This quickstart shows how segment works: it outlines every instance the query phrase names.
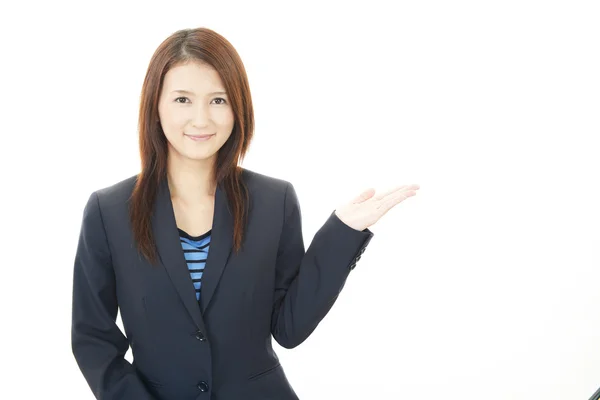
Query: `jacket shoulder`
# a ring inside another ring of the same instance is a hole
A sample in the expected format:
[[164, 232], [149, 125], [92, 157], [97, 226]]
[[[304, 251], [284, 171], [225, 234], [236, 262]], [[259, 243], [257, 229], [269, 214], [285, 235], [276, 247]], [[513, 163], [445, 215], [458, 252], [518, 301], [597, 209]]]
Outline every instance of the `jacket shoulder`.
[[255, 171], [244, 168], [242, 168], [242, 175], [245, 181], [251, 190], [266, 191], [272, 190], [279, 191], [285, 191], [286, 187], [291, 183], [284, 179], [271, 176], [265, 174], [259, 173]]
[[137, 174], [105, 187], [100, 188], [95, 191], [101, 203], [105, 205], [111, 205], [127, 203], [131, 196], [139, 174]]

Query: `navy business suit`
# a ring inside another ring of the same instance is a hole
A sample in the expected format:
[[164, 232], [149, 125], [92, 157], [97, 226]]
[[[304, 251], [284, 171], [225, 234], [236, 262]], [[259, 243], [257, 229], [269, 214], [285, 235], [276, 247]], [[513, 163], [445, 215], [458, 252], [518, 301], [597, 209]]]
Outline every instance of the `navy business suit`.
[[[159, 187], [152, 220], [152, 227], [160, 258], [158, 267], [150, 265], [136, 250], [126, 207], [138, 175], [91, 194], [84, 210], [73, 274], [72, 349], [79, 368], [97, 399], [226, 400], [290, 400], [298, 398], [288, 381], [272, 345], [271, 336], [283, 347], [292, 348], [302, 343], [314, 330], [331, 308], [373, 235], [369, 229], [358, 231], [344, 224], [333, 212], [316, 234], [306, 253], [303, 240], [300, 207], [294, 187], [286, 181], [243, 169], [242, 178], [248, 186], [250, 198], [248, 222], [243, 247], [239, 254], [232, 251], [233, 218], [228, 210], [226, 193], [221, 185], [216, 188], [211, 244], [202, 281], [202, 292], [198, 303], [180, 242], [166, 178]], [[125, 335], [115, 323], [119, 306]], [[132, 349], [133, 364], [123, 358], [130, 345]]]

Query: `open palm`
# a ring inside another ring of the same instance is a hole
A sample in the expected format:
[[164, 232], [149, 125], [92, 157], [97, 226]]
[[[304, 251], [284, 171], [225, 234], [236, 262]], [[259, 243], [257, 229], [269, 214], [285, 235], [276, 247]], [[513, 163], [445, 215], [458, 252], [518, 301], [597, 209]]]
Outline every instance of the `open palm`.
[[375, 189], [371, 188], [367, 189], [349, 203], [336, 208], [335, 213], [339, 219], [351, 228], [361, 231], [373, 225], [392, 208], [409, 197], [416, 195], [416, 191], [421, 187], [417, 184], [411, 184], [394, 187], [388, 191], [381, 194], [375, 195]]

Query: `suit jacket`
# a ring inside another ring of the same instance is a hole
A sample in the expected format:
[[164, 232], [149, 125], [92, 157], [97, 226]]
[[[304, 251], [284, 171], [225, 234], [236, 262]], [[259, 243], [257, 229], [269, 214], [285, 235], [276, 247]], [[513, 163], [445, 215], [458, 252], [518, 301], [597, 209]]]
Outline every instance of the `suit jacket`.
[[[126, 207], [138, 175], [92, 193], [85, 206], [74, 265], [72, 311], [72, 351], [82, 373], [97, 399], [232, 400], [298, 399], [272, 346], [272, 336], [282, 347], [290, 349], [302, 343], [314, 330], [335, 302], [347, 279], [374, 234], [368, 229], [358, 231], [343, 223], [333, 212], [318, 231], [306, 252], [303, 240], [300, 206], [293, 184], [242, 168], [250, 196], [249, 213], [243, 248], [237, 255], [232, 250], [233, 219], [228, 209], [226, 193], [221, 185], [216, 188], [211, 243], [202, 280], [201, 300], [198, 304], [180, 241], [166, 177], [159, 187], [152, 217], [152, 229], [160, 257], [160, 267], [153, 266], [137, 253]], [[125, 336], [115, 323], [120, 308]], [[134, 362], [123, 359], [130, 345]]]

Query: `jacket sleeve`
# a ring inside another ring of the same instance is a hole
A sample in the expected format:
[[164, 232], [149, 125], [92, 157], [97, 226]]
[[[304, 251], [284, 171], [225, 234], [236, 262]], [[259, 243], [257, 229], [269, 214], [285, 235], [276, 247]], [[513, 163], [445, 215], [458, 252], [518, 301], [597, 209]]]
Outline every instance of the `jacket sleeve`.
[[343, 287], [351, 271], [374, 235], [369, 229], [358, 231], [348, 226], [337, 217], [334, 210], [321, 228], [316, 233], [307, 251], [304, 247], [300, 205], [293, 185], [288, 182], [284, 202], [285, 217], [279, 244], [276, 265], [275, 289], [271, 325], [271, 331], [276, 341], [284, 348], [294, 348], [308, 338], [332, 307]]
[[111, 256], [104, 227], [97, 193], [95, 191], [89, 198], [84, 210], [74, 265], [73, 282], [71, 341], [73, 354], [82, 373], [96, 398], [105, 400], [130, 399], [154, 399], [142, 382], [133, 365], [123, 358], [130, 344], [116, 324], [116, 318], [118, 309], [115, 276], [111, 260]]

